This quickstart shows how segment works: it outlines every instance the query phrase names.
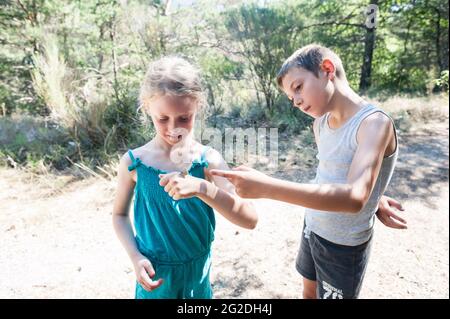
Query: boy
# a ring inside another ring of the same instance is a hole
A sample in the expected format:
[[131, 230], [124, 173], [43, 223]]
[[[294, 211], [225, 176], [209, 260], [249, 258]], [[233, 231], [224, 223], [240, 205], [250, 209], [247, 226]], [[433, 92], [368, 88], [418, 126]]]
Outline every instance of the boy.
[[314, 184], [302, 184], [272, 178], [255, 170], [245, 167], [240, 167], [232, 171], [211, 170], [212, 174], [228, 178], [235, 185], [237, 193], [242, 197], [251, 198], [267, 198], [299, 205], [306, 208], [304, 228], [301, 245], [296, 262], [297, 269], [304, 278], [304, 298], [358, 298], [369, 256], [375, 216], [379, 202], [392, 176], [398, 153], [397, 137], [393, 121], [383, 111], [368, 103], [350, 88], [341, 60], [334, 52], [325, 47], [314, 44], [299, 49], [284, 62], [277, 76], [278, 85], [298, 109], [315, 118], [313, 127], [318, 150], [319, 163]]

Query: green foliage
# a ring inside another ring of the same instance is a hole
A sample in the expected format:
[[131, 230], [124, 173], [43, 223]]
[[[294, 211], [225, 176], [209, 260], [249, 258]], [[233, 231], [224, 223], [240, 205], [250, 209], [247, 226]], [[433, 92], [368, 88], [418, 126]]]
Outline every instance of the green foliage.
[[448, 93], [449, 87], [449, 70], [446, 70], [442, 72], [440, 78], [436, 79], [434, 82], [441, 90]]
[[12, 118], [6, 117], [0, 118], [0, 159], [3, 164], [20, 163], [18, 164], [32, 163], [41, 160], [46, 164], [50, 165], [58, 169], [63, 169], [71, 164], [67, 158], [75, 161], [79, 159], [77, 143], [72, 140], [69, 134], [61, 127], [51, 123], [47, 123], [39, 119], [35, 119], [29, 116], [18, 116]]
[[[149, 62], [163, 55], [176, 54], [186, 56], [201, 68], [207, 101], [202, 116], [210, 126], [277, 126], [282, 131], [301, 133], [309, 129], [312, 120], [292, 106], [276, 85], [275, 76], [283, 61], [301, 46], [314, 42], [332, 47], [342, 58], [350, 85], [357, 91], [363, 72], [367, 31], [363, 11], [371, 1], [304, 0], [248, 1], [233, 0], [197, 1], [188, 6], [169, 5], [169, 1], [113, 0], [74, 1], [64, 0], [0, 0], [0, 115], [12, 119], [16, 113], [25, 113], [58, 127], [46, 127], [47, 132], [38, 138], [42, 143], [29, 142], [25, 130], [11, 130], [18, 134], [0, 146], [3, 159], [9, 156], [19, 163], [45, 161], [61, 168], [70, 164], [65, 157], [97, 165], [128, 148], [145, 143], [154, 133], [151, 123], [142, 121], [141, 115], [136, 113], [138, 91]], [[371, 85], [365, 93], [381, 97], [397, 93], [424, 95], [439, 91], [448, 91], [448, 1], [437, 0], [378, 1], [379, 8], [370, 78]], [[0, 133], [5, 135], [8, 120], [2, 119]], [[54, 138], [45, 139], [52, 130], [58, 132]], [[75, 151], [68, 141], [75, 143]]]

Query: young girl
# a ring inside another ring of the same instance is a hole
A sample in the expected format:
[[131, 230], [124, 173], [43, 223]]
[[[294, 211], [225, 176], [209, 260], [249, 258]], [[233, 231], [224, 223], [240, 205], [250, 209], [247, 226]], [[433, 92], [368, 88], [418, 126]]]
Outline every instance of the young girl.
[[[118, 186], [113, 209], [113, 224], [116, 233], [133, 263], [137, 279], [135, 298], [212, 298], [212, 291], [209, 279], [211, 260], [211, 244], [214, 238], [215, 220], [213, 209], [235, 224], [252, 230], [257, 224], [257, 215], [250, 201], [241, 199], [235, 192], [234, 186], [222, 177], [212, 177], [208, 172], [207, 168], [229, 169], [219, 152], [202, 145], [193, 139], [193, 127], [196, 115], [204, 99], [197, 70], [184, 59], [176, 57], [166, 57], [152, 63], [147, 72], [139, 97], [142, 110], [151, 117], [157, 135], [148, 143], [124, 154], [121, 159], [118, 172]], [[134, 224], [136, 236], [133, 232], [128, 212], [133, 192], [135, 196], [134, 205]], [[186, 162], [186, 158], [191, 158], [190, 162]]]

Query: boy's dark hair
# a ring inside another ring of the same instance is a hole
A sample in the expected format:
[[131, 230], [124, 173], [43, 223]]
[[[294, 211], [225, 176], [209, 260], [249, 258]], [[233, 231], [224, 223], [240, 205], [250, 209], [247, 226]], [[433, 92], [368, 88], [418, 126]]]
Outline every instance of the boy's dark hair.
[[280, 88], [282, 88], [282, 80], [292, 67], [301, 67], [313, 73], [318, 77], [322, 62], [326, 58], [331, 60], [335, 66], [336, 70], [336, 76], [340, 79], [346, 80], [346, 76], [342, 62], [338, 55], [330, 49], [318, 44], [311, 44], [301, 48], [296, 51], [284, 62], [277, 75], [277, 83]]

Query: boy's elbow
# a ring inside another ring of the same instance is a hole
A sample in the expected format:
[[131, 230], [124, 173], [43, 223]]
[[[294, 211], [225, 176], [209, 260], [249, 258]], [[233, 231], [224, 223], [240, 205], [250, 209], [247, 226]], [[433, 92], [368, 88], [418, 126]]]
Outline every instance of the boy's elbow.
[[255, 229], [257, 225], [258, 221], [258, 217], [256, 215], [255, 217], [251, 219], [249, 223], [247, 228], [251, 230]]
[[352, 193], [349, 202], [348, 212], [356, 214], [360, 212], [364, 207], [366, 204], [368, 200], [368, 196], [364, 194], [360, 194], [353, 192]]
[[252, 203], [251, 202], [247, 202], [243, 205], [245, 205], [245, 209], [246, 209], [250, 216], [245, 226], [245, 228], [252, 230], [256, 228], [258, 221], [258, 216], [256, 212]]
[[244, 223], [246, 224], [241, 224], [241, 228], [242, 227], [246, 229], [252, 230], [256, 228], [257, 223], [257, 219], [251, 220], [249, 220]]
[[363, 201], [356, 199], [354, 199], [350, 201], [350, 205], [348, 209], [348, 212], [351, 213], [356, 214], [360, 212], [364, 206]]
[[369, 193], [364, 190], [358, 189], [358, 187], [352, 186], [350, 192], [350, 197], [348, 202], [349, 206], [347, 210], [350, 213], [356, 214], [360, 212], [368, 202], [370, 193]]

